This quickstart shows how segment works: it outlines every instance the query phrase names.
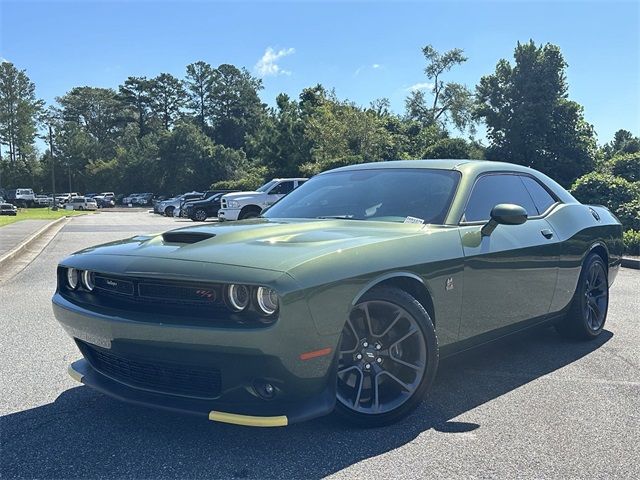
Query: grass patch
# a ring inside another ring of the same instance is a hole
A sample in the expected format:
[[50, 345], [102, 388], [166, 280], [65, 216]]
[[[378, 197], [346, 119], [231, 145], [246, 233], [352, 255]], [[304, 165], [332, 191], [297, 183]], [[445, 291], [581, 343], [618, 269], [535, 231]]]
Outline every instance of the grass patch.
[[93, 212], [81, 211], [83, 212], [60, 209], [61, 210], [53, 211], [47, 208], [20, 208], [16, 216], [0, 216], [0, 227], [22, 220], [54, 220], [61, 217], [68, 216], [75, 216], [91, 213]]

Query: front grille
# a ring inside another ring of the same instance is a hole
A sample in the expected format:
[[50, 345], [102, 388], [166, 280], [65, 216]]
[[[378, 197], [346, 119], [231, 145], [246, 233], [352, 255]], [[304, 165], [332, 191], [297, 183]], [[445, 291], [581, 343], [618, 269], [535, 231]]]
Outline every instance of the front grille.
[[208, 282], [172, 280], [127, 276], [120, 276], [96, 272], [94, 276], [95, 289], [89, 292], [82, 285], [73, 291], [66, 286], [66, 271], [64, 267], [59, 267], [58, 274], [59, 293], [67, 300], [89, 310], [111, 315], [126, 316], [131, 312], [131, 319], [142, 322], [161, 323], [209, 327], [250, 328], [263, 328], [272, 324], [277, 317], [264, 317], [252, 306], [241, 312], [236, 312], [227, 306], [225, 284]]
[[93, 293], [103, 298], [110, 303], [121, 304], [139, 304], [160, 303], [164, 305], [189, 306], [199, 307], [207, 306], [209, 315], [217, 307], [224, 308], [223, 286], [218, 284], [197, 283], [131, 278], [126, 278], [96, 274], [95, 279], [95, 289]]
[[214, 398], [220, 395], [221, 383], [221, 377], [220, 370], [213, 368], [207, 368], [163, 362], [151, 361], [147, 359], [136, 359], [117, 355], [106, 349], [77, 340], [78, 346], [85, 357], [97, 371], [119, 382], [138, 388], [176, 395], [206, 398]]

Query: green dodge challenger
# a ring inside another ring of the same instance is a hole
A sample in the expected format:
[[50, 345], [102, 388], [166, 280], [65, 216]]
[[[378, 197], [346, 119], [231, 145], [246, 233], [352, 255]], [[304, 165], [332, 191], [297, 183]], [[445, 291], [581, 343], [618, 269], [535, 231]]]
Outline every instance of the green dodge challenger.
[[260, 218], [239, 222], [188, 227], [156, 235], [144, 235], [83, 250], [63, 260], [57, 269], [58, 286], [52, 302], [56, 318], [76, 343], [84, 358], [69, 366], [70, 376], [86, 385], [127, 402], [200, 415], [214, 421], [256, 426], [281, 426], [334, 412], [362, 426], [386, 425], [408, 414], [424, 399], [434, 380], [440, 358], [543, 323], [554, 324], [561, 335], [589, 340], [602, 333], [607, 314], [609, 291], [621, 264], [622, 228], [615, 216], [602, 206], [582, 205], [552, 179], [534, 170], [508, 163], [462, 160], [423, 160], [373, 163], [340, 168], [318, 175], [265, 211]]

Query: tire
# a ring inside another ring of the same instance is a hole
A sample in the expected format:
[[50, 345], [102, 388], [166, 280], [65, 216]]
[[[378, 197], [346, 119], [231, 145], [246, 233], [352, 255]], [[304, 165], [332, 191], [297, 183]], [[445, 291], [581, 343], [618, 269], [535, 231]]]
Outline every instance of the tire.
[[205, 221], [207, 217], [207, 213], [205, 209], [200, 208], [196, 210], [193, 214], [193, 218], [191, 218], [195, 221]]
[[172, 217], [175, 209], [176, 208], [172, 206], [168, 206], [164, 211], [164, 215], [167, 217]]
[[416, 409], [431, 388], [437, 371], [439, 357], [437, 337], [433, 323], [428, 313], [416, 299], [404, 291], [394, 287], [378, 287], [367, 292], [353, 308], [343, 330], [338, 353], [338, 361], [336, 414], [350, 422], [362, 427], [377, 427], [396, 422]]
[[252, 208], [245, 210], [241, 211], [241, 212], [238, 219], [241, 220], [256, 218], [260, 215], [260, 210], [253, 208]]
[[603, 331], [607, 316], [609, 295], [608, 276], [607, 266], [601, 257], [595, 253], [591, 253], [585, 260], [578, 280], [578, 284], [566, 316], [556, 325], [556, 329], [561, 336], [568, 338], [580, 340], [592, 340], [598, 337]]

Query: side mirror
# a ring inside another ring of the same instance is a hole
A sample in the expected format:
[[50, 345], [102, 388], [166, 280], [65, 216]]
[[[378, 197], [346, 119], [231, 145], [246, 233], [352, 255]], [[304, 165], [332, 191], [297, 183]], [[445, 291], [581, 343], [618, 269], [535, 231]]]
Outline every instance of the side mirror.
[[490, 214], [491, 218], [488, 223], [482, 227], [481, 232], [482, 236], [489, 236], [499, 224], [508, 225], [517, 225], [522, 224], [527, 221], [528, 216], [526, 210], [521, 206], [513, 204], [498, 204], [492, 209]]

